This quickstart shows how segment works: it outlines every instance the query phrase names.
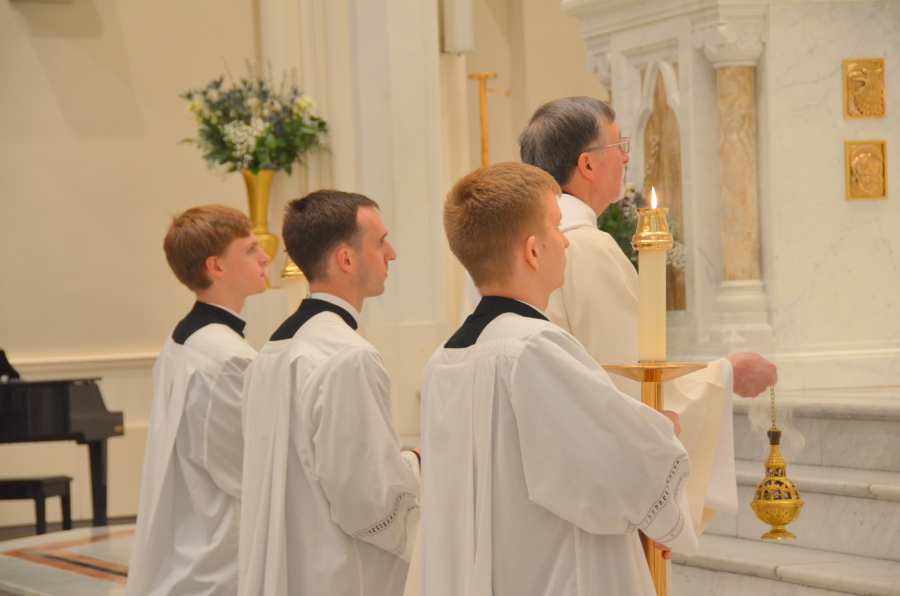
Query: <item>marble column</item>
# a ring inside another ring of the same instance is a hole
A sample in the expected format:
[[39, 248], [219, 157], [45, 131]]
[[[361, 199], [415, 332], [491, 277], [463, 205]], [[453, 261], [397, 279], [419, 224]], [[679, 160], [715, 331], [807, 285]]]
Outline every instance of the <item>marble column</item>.
[[694, 29], [694, 45], [703, 51], [716, 70], [720, 136], [719, 153], [722, 222], [723, 280], [720, 284], [716, 304], [716, 319], [709, 336], [710, 342], [737, 345], [763, 345], [772, 341], [774, 333], [769, 322], [768, 301], [761, 275], [760, 260], [756, 114], [755, 97], [755, 68], [765, 44], [766, 23], [758, 21], [720, 24]]
[[728, 281], [760, 279], [759, 221], [757, 200], [756, 115], [754, 99], [754, 66], [724, 66], [717, 69], [717, 82], [720, 134], [720, 164], [722, 215], [722, 247], [724, 259], [724, 279]]

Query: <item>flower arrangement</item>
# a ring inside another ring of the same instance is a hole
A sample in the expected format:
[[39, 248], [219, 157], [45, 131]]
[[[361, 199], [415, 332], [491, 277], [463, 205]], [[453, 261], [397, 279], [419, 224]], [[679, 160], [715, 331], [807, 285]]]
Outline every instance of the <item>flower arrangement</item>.
[[[609, 206], [600, 216], [597, 221], [598, 229], [610, 234], [637, 269], [638, 265], [638, 251], [633, 249], [631, 241], [637, 227], [638, 217], [637, 208], [641, 206], [644, 200], [641, 194], [636, 191], [636, 184], [628, 181], [625, 185], [625, 193], [623, 199]], [[667, 251], [667, 264], [678, 270], [683, 270], [685, 266], [686, 248], [682, 242], [675, 240], [673, 248]], [[668, 227], [674, 235], [677, 222], [667, 218]]]
[[180, 96], [188, 102], [188, 110], [193, 113], [198, 123], [197, 137], [182, 140], [200, 148], [210, 168], [227, 164], [227, 171], [249, 170], [256, 174], [261, 170], [283, 170], [290, 174], [294, 163], [302, 160], [306, 152], [325, 149], [325, 137], [329, 129], [324, 119], [313, 115], [314, 101], [298, 90], [293, 72], [289, 83], [285, 74], [277, 91], [272, 81], [271, 68], [269, 64], [269, 78], [264, 78], [258, 66], [247, 61], [248, 75], [236, 83], [226, 65], [230, 86], [226, 86], [224, 76], [213, 80], [204, 88], [190, 90]]

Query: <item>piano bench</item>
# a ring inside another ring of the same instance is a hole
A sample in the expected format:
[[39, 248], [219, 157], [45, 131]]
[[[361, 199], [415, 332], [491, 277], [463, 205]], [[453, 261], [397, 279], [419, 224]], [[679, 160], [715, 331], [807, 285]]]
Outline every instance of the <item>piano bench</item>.
[[72, 528], [70, 501], [70, 483], [73, 478], [66, 476], [0, 479], [0, 500], [19, 500], [30, 499], [35, 501], [37, 534], [46, 534], [47, 528], [45, 510], [45, 498], [59, 496], [61, 500], [63, 523], [63, 529], [68, 530]]

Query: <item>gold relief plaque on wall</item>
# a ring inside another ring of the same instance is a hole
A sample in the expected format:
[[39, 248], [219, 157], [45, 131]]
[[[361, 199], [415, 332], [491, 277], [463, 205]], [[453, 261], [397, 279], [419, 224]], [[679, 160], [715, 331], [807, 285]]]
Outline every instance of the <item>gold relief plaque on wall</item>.
[[886, 108], [885, 91], [884, 59], [843, 60], [844, 104], [845, 118], [880, 118], [885, 117]]
[[887, 183], [886, 141], [846, 141], [845, 146], [845, 167], [847, 200], [886, 199], [888, 190]]

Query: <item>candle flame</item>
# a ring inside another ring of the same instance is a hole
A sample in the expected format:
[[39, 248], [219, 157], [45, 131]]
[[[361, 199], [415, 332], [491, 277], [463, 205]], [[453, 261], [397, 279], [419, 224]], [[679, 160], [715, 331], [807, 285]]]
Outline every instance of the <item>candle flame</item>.
[[657, 206], [657, 196], [654, 187], [651, 187], [651, 208], [656, 210]]

